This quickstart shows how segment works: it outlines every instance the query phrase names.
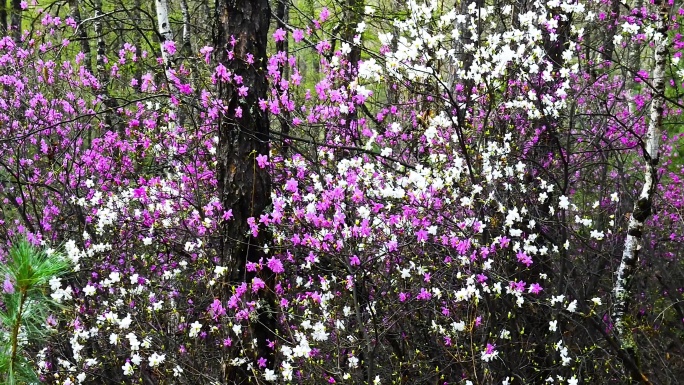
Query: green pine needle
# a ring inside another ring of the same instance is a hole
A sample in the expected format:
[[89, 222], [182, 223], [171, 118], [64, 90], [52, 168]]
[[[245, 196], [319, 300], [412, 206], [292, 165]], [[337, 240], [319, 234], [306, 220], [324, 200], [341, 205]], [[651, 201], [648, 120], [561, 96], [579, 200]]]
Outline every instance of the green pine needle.
[[48, 316], [59, 305], [46, 295], [49, 282], [52, 278], [66, 274], [70, 268], [69, 262], [58, 253], [48, 254], [45, 250], [39, 249], [24, 239], [16, 242], [12, 247], [4, 264], [0, 264], [0, 280], [10, 282], [9, 288], [3, 284], [2, 299], [4, 310], [0, 310], [0, 356], [0, 385], [34, 384], [39, 381], [26, 353], [21, 349], [26, 345], [31, 345], [41, 341], [45, 335], [45, 323]]

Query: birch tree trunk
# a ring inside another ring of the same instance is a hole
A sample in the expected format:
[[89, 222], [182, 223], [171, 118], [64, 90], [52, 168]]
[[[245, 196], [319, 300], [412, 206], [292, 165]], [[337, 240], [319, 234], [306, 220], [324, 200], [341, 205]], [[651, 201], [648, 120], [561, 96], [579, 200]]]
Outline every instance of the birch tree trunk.
[[[181, 97], [175, 93], [176, 89], [174, 82], [176, 80], [176, 75], [173, 70], [170, 56], [171, 55], [165, 46], [164, 42], [173, 42], [173, 32], [170, 25], [169, 18], [168, 4], [167, 0], [155, 0], [158, 28], [158, 32], [160, 36], [161, 49], [161, 53], [169, 92], [177, 98]], [[172, 98], [169, 108], [169, 114], [176, 119], [178, 118], [178, 109]], [[174, 130], [175, 123], [170, 118], [169, 123], [169, 130]]]
[[[134, 0], [133, 7], [132, 18], [137, 26], [142, 27], [142, 19], [141, 15], [142, 11], [141, 6], [141, 0]], [[141, 34], [139, 30], [138, 33], [134, 33], [133, 44], [135, 45], [137, 54], [140, 59], [142, 51], [141, 38]], [[143, 74], [143, 70], [141, 65], [136, 65], [134, 71], [134, 75], [138, 82], [136, 89], [139, 90], [142, 82], [141, 79]]]
[[106, 44], [103, 33], [103, 21], [102, 0], [94, 0], [94, 30], [97, 37], [96, 66], [98, 80], [100, 81], [101, 87], [106, 88], [109, 81], [109, 77], [105, 67], [106, 59], [105, 57], [106, 53]]
[[170, 25], [168, 11], [168, 4], [167, 0], [155, 0], [156, 15], [157, 15], [158, 30], [160, 37], [160, 42], [162, 45], [161, 53], [166, 73], [169, 80], [170, 60], [170, 56], [168, 52], [164, 47], [164, 43], [167, 41], [173, 41], [173, 33]]
[[[654, 53], [655, 61], [652, 78], [652, 100], [650, 110], [650, 120], [647, 133], [644, 140], [643, 154], [646, 165], [643, 185], [638, 199], [634, 205], [633, 212], [629, 220], [626, 239], [620, 264], [616, 273], [616, 280], [614, 286], [614, 300], [613, 321], [621, 349], [629, 354], [633, 360], [637, 363], [634, 343], [625, 318], [629, 309], [631, 282], [636, 270], [639, 259], [639, 254], [643, 243], [642, 236], [644, 229], [644, 223], [651, 214], [652, 204], [657, 185], [657, 168], [659, 161], [659, 148], [665, 101], [664, 95], [665, 87], [665, 75], [667, 56], [667, 27], [666, 23], [668, 10], [660, 1], [661, 13], [657, 23], [657, 36], [654, 40], [656, 44]], [[643, 382], [649, 382], [640, 372], [637, 378]]]
[[106, 66], [107, 59], [106, 56], [106, 44], [103, 27], [103, 15], [102, 0], [96, 0], [93, 2], [94, 8], [94, 30], [97, 37], [96, 64], [96, 73], [100, 86], [98, 93], [107, 109], [104, 113], [104, 121], [107, 128], [114, 128], [111, 110], [116, 107], [116, 100], [110, 98], [108, 90], [110, 79]]
[[190, 28], [191, 27], [190, 20], [190, 15], [188, 7], [187, 0], [181, 0], [180, 2], [182, 18], [183, 22], [182, 41], [182, 48], [181, 50], [186, 57], [192, 55], [191, 37], [191, 33]]

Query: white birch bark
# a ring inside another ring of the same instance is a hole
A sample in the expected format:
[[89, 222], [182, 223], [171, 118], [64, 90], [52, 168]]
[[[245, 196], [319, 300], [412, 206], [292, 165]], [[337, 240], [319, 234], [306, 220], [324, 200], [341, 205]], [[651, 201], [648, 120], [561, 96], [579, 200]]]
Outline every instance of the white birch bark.
[[[173, 41], [173, 34], [169, 20], [168, 4], [167, 0], [155, 0], [155, 4], [158, 28], [158, 31], [161, 37], [162, 48], [161, 49], [162, 58], [169, 91], [173, 94], [176, 90], [174, 83], [176, 76], [172, 68], [170, 57], [171, 56], [164, 46], [164, 42]], [[172, 101], [169, 105], [169, 120], [168, 127], [169, 131], [173, 132], [175, 128], [175, 120], [177, 117], [177, 108]], [[179, 97], [177, 93], [175, 97]]]
[[[96, 72], [98, 81], [100, 85], [98, 93], [106, 109], [103, 115], [105, 124], [107, 128], [112, 128], [115, 126], [111, 110], [116, 107], [117, 103], [115, 99], [110, 98], [108, 91], [108, 86], [110, 81], [110, 77], [106, 67], [106, 44], [103, 27], [103, 15], [102, 0], [95, 0], [93, 4], [94, 8], [93, 24], [95, 33], [97, 37], [96, 44], [97, 44], [96, 55]], [[123, 135], [122, 127], [119, 125], [120, 134]]]
[[654, 56], [655, 61], [653, 70], [652, 99], [650, 110], [650, 119], [647, 133], [644, 139], [644, 156], [646, 167], [643, 186], [638, 199], [635, 203], [632, 215], [630, 216], [625, 244], [620, 264], [616, 273], [616, 280], [614, 286], [614, 292], [615, 302], [613, 314], [614, 325], [622, 348], [628, 351], [632, 351], [631, 340], [624, 318], [629, 307], [630, 287], [630, 282], [636, 270], [643, 241], [642, 236], [645, 220], [650, 216], [653, 197], [657, 184], [657, 168], [659, 160], [659, 149], [664, 107], [665, 76], [667, 53], [667, 10], [664, 9], [657, 23], [657, 35]]
[[105, 67], [106, 44], [103, 33], [102, 6], [102, 0], [95, 0], [94, 5], [94, 30], [97, 37], [96, 65], [97, 75], [102, 87], [106, 87], [109, 80], [109, 77]]
[[[173, 84], [173, 80], [175, 76], [172, 69], [169, 53], [165, 47], [163, 42], [173, 41], [173, 32], [169, 20], [168, 4], [167, 0], [155, 0], [155, 5], [158, 29], [158, 33], [160, 34], [161, 52], [165, 73], [169, 91], [173, 93], [176, 88]], [[169, 104], [169, 111], [168, 132], [174, 132], [175, 126], [174, 120], [176, 117], [177, 109], [172, 100]], [[179, 324], [179, 316], [175, 313], [171, 315], [167, 331], [171, 333], [176, 330]], [[165, 169], [169, 165], [164, 165]]]
[[[158, 31], [161, 37], [162, 46], [165, 41], [173, 41], [173, 35], [170, 24], [169, 19], [168, 4], [167, 0], [155, 0], [156, 12], [157, 17]], [[168, 52], [162, 47], [161, 53], [165, 68], [167, 72], [167, 78], [170, 67], [170, 56]]]
[[180, 3], [183, 22], [182, 41], [183, 42], [182, 49], [186, 55], [191, 52], [191, 43], [190, 20], [190, 16], [187, 1], [185, 0], [181, 0]]

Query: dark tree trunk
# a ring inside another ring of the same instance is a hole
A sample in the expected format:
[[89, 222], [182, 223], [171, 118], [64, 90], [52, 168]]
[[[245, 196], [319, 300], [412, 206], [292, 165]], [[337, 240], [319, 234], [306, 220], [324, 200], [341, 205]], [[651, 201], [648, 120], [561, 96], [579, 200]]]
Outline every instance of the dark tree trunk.
[[[220, 83], [218, 87], [219, 95], [229, 109], [219, 122], [218, 175], [218, 184], [221, 202], [225, 210], [232, 210], [233, 218], [222, 225], [221, 259], [223, 266], [229, 267], [230, 283], [250, 282], [255, 273], [246, 272], [246, 262], [256, 262], [265, 256], [262, 247], [270, 241], [270, 234], [263, 228], [257, 237], [252, 237], [247, 220], [250, 216], [258, 219], [270, 203], [271, 183], [270, 173], [256, 165], [256, 155], [269, 153], [269, 120], [266, 112], [259, 109], [258, 100], [267, 98], [266, 55], [270, 10], [269, 0], [217, 0], [217, 40], [215, 46], [218, 52], [218, 58], [231, 73], [242, 77], [243, 81], [241, 85], [233, 83]], [[273, 355], [265, 340], [275, 341], [275, 319], [265, 310], [249, 328], [257, 343], [256, 351], [245, 353], [253, 359], [260, 357], [267, 358], [269, 367], [273, 366]], [[244, 368], [232, 368], [225, 375], [227, 383], [240, 383], [253, 375]], [[237, 94], [242, 86], [248, 87], [248, 93], [245, 97]], [[242, 116], [237, 118], [235, 111], [239, 106], [242, 110]], [[247, 62], [248, 53], [253, 55], [253, 65]], [[229, 60], [228, 51], [233, 51], [234, 57]], [[262, 277], [268, 284], [272, 280], [267, 277]], [[266, 309], [275, 307], [265, 305]]]
[[2, 34], [2, 36], [6, 35], [7, 31], [7, 4], [6, 0], [0, 0], [0, 34]]
[[610, 23], [605, 37], [602, 56], [604, 60], [609, 61], [613, 61], [613, 55], [615, 50], [614, 37], [618, 29], [617, 22], [620, 18], [620, 6], [621, 4], [619, 0], [611, 0], [611, 12], [608, 19]]
[[[281, 147], [281, 153], [283, 157], [286, 157], [289, 151], [289, 147], [290, 139], [287, 138], [290, 132], [290, 113], [284, 109], [279, 117], [280, 129], [282, 134]], [[286, 23], [288, 22], [289, 6], [289, 0], [279, 0], [276, 9], [277, 27], [286, 30]], [[286, 56], [289, 56], [289, 52], [288, 39], [286, 39], [276, 42], [276, 51], [280, 52], [284, 52]], [[288, 65], [283, 65], [280, 70], [281, 79], [287, 80], [289, 77]], [[279, 93], [283, 93], [285, 90], [278, 86]]]
[[346, 5], [347, 5], [345, 12], [345, 18], [347, 22], [344, 29], [343, 35], [343, 39], [347, 41], [351, 45], [351, 50], [348, 56], [348, 60], [355, 72], [361, 57], [361, 46], [354, 44], [354, 38], [358, 33], [356, 30], [364, 12], [364, 0], [348, 0]]
[[[347, 0], [342, 14], [341, 37], [340, 46], [345, 43], [349, 45], [349, 51], [347, 54], [346, 77], [340, 84], [347, 88], [358, 72], [358, 66], [361, 56], [361, 44], [354, 44], [355, 36], [359, 35], [357, 28], [363, 17], [364, 0]], [[354, 145], [361, 147], [360, 136], [360, 132], [358, 128], [358, 113], [356, 109], [351, 109], [348, 113], [342, 114], [344, 122], [342, 127], [338, 129], [354, 141]], [[337, 161], [342, 157], [348, 156], [348, 152], [344, 151], [337, 152]]]
[[[141, 4], [141, 0], [134, 0], [133, 4], [133, 8], [132, 17], [139, 29], [143, 27], [143, 20], [141, 16], [142, 11]], [[142, 84], [143, 66], [139, 65], [136, 65], [134, 71], [134, 76], [138, 81], [138, 85], [136, 86], [136, 90], [140, 90], [141, 84]], [[141, 35], [139, 30], [137, 34], [136, 32], [133, 39], [133, 44], [135, 45], [137, 52], [138, 57], [140, 57], [142, 52]]]
[[21, 0], [12, 0], [11, 5], [12, 3], [10, 23], [11, 27], [11, 35], [15, 42], [19, 42], [21, 38], [22, 31], [21, 30], [21, 17], [22, 15]]
[[84, 65], [88, 70], [92, 72], [93, 68], [92, 57], [90, 48], [88, 35], [85, 26], [81, 25], [80, 1], [78, 0], [69, 0], [69, 5], [71, 13], [71, 17], [73, 18], [75, 23], [79, 25], [78, 28], [78, 35], [80, 40], [80, 44], [81, 50], [85, 56]]

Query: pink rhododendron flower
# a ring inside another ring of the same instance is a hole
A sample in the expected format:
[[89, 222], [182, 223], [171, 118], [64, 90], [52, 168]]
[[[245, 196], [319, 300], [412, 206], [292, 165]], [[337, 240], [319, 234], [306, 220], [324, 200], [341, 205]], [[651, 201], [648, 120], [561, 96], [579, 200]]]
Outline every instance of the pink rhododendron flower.
[[252, 292], [256, 293], [258, 291], [266, 286], [264, 281], [261, 279], [257, 277], [254, 277], [252, 281]]
[[279, 258], [273, 257], [267, 260], [267, 267], [272, 271], [277, 274], [283, 273], [284, 269], [282, 261]]
[[517, 256], [517, 260], [521, 263], [525, 264], [528, 268], [532, 263], [533, 265], [533, 261], [532, 258], [525, 253], [521, 251], [519, 251], [516, 256]]
[[432, 296], [432, 295], [429, 291], [424, 288], [421, 288], [420, 292], [416, 297], [417, 299], [422, 300], [429, 300]]
[[286, 31], [281, 28], [279, 28], [273, 33], [273, 37], [276, 42], [284, 41], [286, 38]]
[[298, 29], [295, 29], [293, 33], [293, 37], [294, 41], [298, 43], [302, 41], [304, 38], [304, 33], [302, 30]]
[[172, 40], [166, 40], [162, 45], [163, 48], [168, 54], [173, 55], [176, 53], [176, 49], [175, 42]]
[[319, 19], [321, 23], [326, 21], [329, 17], [330, 15], [330, 13], [327, 7], [323, 7], [320, 12], [319, 17]]
[[13, 294], [15, 291], [14, 285], [13, 284], [9, 277], [6, 277], [3, 283], [3, 291], [7, 294]]
[[256, 157], [256, 158], [258, 165], [260, 168], [264, 168], [269, 165], [268, 158], [268, 156], [263, 154], [261, 154]]
[[226, 311], [221, 302], [219, 299], [214, 299], [213, 303], [210, 306], [208, 310], [212, 318], [216, 321], [221, 316], [226, 314]]
[[297, 192], [298, 188], [298, 182], [296, 179], [292, 178], [286, 181], [285, 188], [286, 190], [293, 193]]
[[204, 47], [200, 49], [200, 53], [204, 55], [206, 64], [209, 64], [211, 55], [212, 51], [213, 53], [214, 48], [209, 46], [204, 46]]
[[528, 291], [533, 294], [539, 294], [543, 289], [538, 283], [534, 283], [529, 286]]

